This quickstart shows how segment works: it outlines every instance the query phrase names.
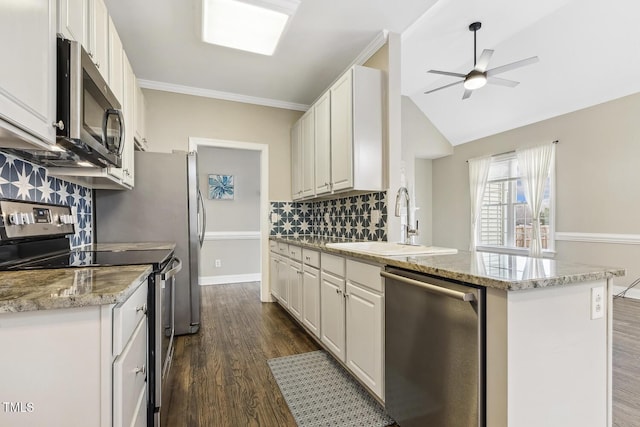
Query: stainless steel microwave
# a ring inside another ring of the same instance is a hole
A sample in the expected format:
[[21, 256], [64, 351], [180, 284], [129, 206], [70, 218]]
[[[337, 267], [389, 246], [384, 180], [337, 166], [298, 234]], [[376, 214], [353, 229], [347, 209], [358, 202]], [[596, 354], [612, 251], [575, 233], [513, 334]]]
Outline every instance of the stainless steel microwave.
[[57, 38], [57, 144], [75, 154], [82, 160], [100, 167], [112, 165], [120, 167], [124, 138], [125, 126], [120, 104], [100, 73], [98, 69], [80, 43], [62, 38]]

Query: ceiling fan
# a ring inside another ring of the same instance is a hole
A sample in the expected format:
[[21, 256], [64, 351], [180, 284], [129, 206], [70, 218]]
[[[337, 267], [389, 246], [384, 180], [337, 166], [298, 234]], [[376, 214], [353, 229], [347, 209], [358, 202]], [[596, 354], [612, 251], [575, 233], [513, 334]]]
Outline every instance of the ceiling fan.
[[484, 49], [480, 57], [476, 59], [476, 33], [481, 27], [481, 22], [475, 22], [469, 25], [469, 30], [474, 32], [474, 68], [467, 74], [435, 70], [429, 70], [428, 73], [457, 77], [462, 78], [462, 80], [424, 92], [427, 94], [460, 84], [463, 84], [465, 91], [461, 99], [466, 99], [470, 97], [474, 90], [481, 88], [487, 83], [509, 87], [516, 87], [520, 82], [497, 77], [496, 75], [518, 68], [535, 63], [539, 60], [537, 56], [532, 57], [497, 67], [487, 70], [488, 65], [494, 50]]

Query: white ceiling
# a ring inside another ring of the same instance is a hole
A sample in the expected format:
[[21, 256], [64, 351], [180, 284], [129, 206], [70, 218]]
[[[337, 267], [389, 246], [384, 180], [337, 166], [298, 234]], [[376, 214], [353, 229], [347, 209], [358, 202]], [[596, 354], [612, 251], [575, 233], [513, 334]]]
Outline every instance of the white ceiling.
[[[452, 144], [456, 145], [590, 106], [640, 91], [640, 39], [636, 28], [640, 5], [637, 0], [482, 0], [440, 1], [402, 35], [402, 93], [408, 95]], [[515, 88], [488, 85], [478, 90], [468, 100], [462, 100], [463, 86], [456, 86], [429, 94], [423, 92], [457, 80], [426, 73], [429, 69], [445, 70], [466, 74], [473, 66], [473, 34], [467, 27], [473, 21], [482, 21], [482, 29], [478, 31], [478, 53], [487, 48], [495, 50], [489, 68], [537, 55], [541, 59], [538, 63], [499, 75], [522, 83]]]
[[[320, 95], [384, 29], [402, 34], [402, 92], [409, 96], [452, 144], [459, 144], [640, 91], [640, 42], [635, 27], [640, 11], [638, 0], [423, 0], [303, 0], [276, 53], [269, 57], [206, 44], [200, 41], [200, 20], [201, 0], [105, 0], [136, 74], [148, 84], [166, 84], [249, 97], [283, 107], [303, 109]], [[514, 89], [489, 85], [475, 92], [469, 100], [461, 100], [463, 88], [458, 86], [427, 95], [422, 92], [456, 80], [425, 73], [429, 68], [465, 73], [472, 68], [473, 35], [467, 28], [472, 21], [482, 21], [483, 27], [478, 33], [478, 51], [487, 48], [495, 50], [489, 69], [537, 54], [540, 63], [506, 73], [500, 77], [521, 81]]]

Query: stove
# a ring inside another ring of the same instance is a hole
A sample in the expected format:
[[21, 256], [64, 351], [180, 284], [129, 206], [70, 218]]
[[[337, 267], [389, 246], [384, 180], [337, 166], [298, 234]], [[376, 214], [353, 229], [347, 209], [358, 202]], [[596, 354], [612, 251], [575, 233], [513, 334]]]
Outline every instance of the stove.
[[69, 236], [75, 233], [75, 218], [69, 206], [30, 202], [8, 199], [0, 199], [0, 271], [97, 267], [132, 265], [151, 265], [153, 270], [147, 279], [148, 285], [147, 322], [148, 326], [149, 348], [147, 378], [148, 390], [147, 415], [148, 425], [153, 425], [159, 409], [163, 379], [167, 377], [171, 364], [173, 352], [174, 322], [173, 296], [175, 289], [175, 276], [181, 269], [181, 261], [174, 257], [174, 249], [95, 250], [82, 248], [71, 249]]

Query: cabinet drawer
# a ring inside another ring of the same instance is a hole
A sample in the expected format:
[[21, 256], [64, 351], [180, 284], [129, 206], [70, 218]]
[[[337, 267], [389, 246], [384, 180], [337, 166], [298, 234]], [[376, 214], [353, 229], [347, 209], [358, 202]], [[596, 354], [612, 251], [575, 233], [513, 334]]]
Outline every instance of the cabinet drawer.
[[113, 367], [113, 402], [114, 406], [113, 411], [114, 416], [113, 421], [114, 427], [123, 426], [130, 426], [135, 413], [140, 393], [146, 386], [146, 355], [147, 351], [146, 328], [146, 321], [142, 320], [137, 326], [130, 341], [127, 344], [122, 353], [115, 361]]
[[302, 261], [302, 252], [303, 252], [302, 248], [297, 246], [289, 245], [289, 248], [288, 253], [290, 258], [298, 261]]
[[383, 291], [383, 280], [380, 275], [381, 267], [352, 260], [347, 260], [346, 262], [347, 280], [353, 282], [377, 292], [382, 293]]
[[146, 279], [128, 299], [119, 306], [114, 307], [113, 344], [113, 354], [117, 355], [121, 353], [133, 331], [142, 318], [146, 317], [147, 305], [147, 281]]
[[344, 258], [326, 253], [321, 253], [321, 262], [322, 270], [330, 272], [337, 276], [344, 277], [345, 275], [345, 262]]
[[288, 244], [280, 242], [278, 242], [278, 251], [281, 255], [286, 256], [288, 256]]
[[320, 254], [318, 251], [307, 249], [303, 249], [303, 262], [307, 265], [309, 265], [318, 268], [320, 267]]

